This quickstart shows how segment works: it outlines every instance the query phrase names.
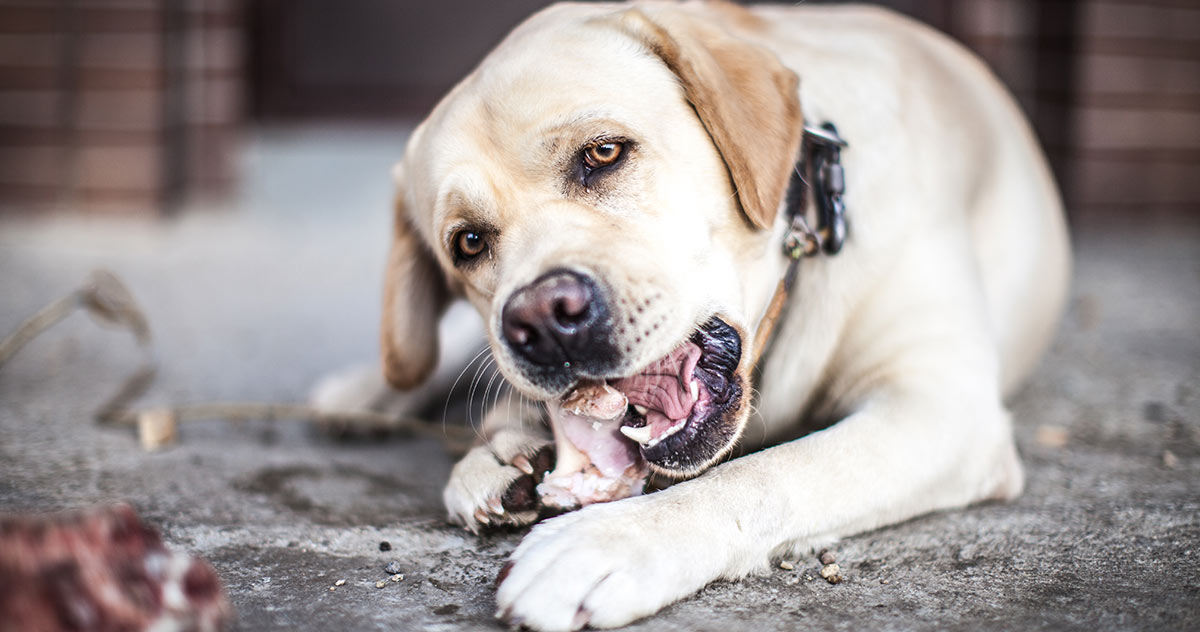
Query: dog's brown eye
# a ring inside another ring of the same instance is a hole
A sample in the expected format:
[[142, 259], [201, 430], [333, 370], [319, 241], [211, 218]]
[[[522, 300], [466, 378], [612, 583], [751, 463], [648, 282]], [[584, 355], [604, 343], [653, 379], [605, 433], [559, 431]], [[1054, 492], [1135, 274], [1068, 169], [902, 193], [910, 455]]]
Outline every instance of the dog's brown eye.
[[589, 168], [594, 169], [612, 165], [619, 159], [624, 149], [624, 144], [620, 142], [611, 141], [591, 145], [585, 148], [583, 155], [584, 162]]
[[479, 233], [467, 230], [458, 232], [454, 240], [455, 258], [460, 261], [464, 261], [472, 259], [483, 253], [487, 246], [485, 238]]

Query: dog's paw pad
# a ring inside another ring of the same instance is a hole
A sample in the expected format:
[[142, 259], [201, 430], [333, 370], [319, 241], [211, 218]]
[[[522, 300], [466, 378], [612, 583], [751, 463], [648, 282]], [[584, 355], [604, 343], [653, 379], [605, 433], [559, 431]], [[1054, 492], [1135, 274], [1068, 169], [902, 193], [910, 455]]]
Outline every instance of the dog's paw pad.
[[493, 513], [497, 513], [494, 508], [499, 507], [504, 511], [517, 513], [528, 512], [539, 512], [541, 503], [536, 489], [546, 474], [554, 468], [554, 446], [548, 445], [540, 449], [530, 457], [519, 455], [513, 459], [511, 465], [521, 471], [523, 475], [514, 480], [499, 499], [489, 499], [489, 506], [493, 508]]
[[503, 509], [512, 512], [537, 511], [540, 501], [536, 489], [538, 482], [534, 475], [526, 474], [516, 479], [504, 493], [499, 502]]

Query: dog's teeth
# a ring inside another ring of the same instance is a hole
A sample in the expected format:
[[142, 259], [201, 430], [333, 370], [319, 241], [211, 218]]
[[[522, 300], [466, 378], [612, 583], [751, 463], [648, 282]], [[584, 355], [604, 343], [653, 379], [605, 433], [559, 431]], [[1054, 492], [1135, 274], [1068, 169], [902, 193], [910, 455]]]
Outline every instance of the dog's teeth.
[[646, 445], [652, 443], [652, 432], [649, 426], [638, 427], [620, 426], [620, 432], [630, 439], [640, 444]]
[[658, 439], [661, 440], [673, 435], [683, 429], [687, 424], [687, 420], [686, 418], [677, 422], [667, 429]]
[[644, 406], [634, 404], [634, 408], [637, 413], [643, 416], [647, 415], [648, 409]]
[[698, 399], [699, 391], [699, 386], [698, 381], [694, 380], [690, 382], [690, 390], [691, 396], [693, 400]]

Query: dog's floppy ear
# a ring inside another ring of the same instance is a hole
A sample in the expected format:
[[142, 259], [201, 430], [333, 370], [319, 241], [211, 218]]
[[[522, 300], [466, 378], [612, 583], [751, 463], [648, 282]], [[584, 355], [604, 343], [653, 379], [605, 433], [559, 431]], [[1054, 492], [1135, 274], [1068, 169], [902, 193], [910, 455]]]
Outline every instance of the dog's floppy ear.
[[785, 67], [771, 51], [736, 36], [719, 24], [732, 16], [751, 23], [757, 18], [732, 4], [707, 7], [650, 6], [624, 11], [620, 17], [623, 28], [652, 50], [680, 80], [687, 96], [727, 166], [740, 203], [750, 222], [762, 229], [772, 225], [798, 155], [803, 125], [796, 74]]
[[413, 225], [406, 210], [401, 166], [394, 171], [397, 185], [392, 243], [386, 269], [381, 337], [383, 368], [387, 381], [397, 388], [408, 389], [417, 386], [432, 373], [438, 358], [438, 323], [448, 301], [448, 290], [443, 276], [433, 256]]

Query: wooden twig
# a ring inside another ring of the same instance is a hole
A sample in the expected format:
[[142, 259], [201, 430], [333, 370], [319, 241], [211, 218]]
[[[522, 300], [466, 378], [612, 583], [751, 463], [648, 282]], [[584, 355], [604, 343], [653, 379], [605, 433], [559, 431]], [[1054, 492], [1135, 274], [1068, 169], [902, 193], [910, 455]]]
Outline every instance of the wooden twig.
[[475, 435], [470, 429], [456, 426], [434, 427], [423, 421], [411, 418], [393, 416], [373, 411], [341, 411], [320, 409], [306, 405], [250, 402], [206, 402], [145, 409], [123, 409], [110, 411], [103, 421], [117, 425], [137, 426], [140, 416], [150, 412], [168, 411], [179, 422], [207, 419], [218, 419], [236, 422], [294, 420], [311, 422], [334, 429], [342, 428], [365, 432], [400, 433], [429, 438], [448, 439], [453, 441], [474, 439]]
[[93, 417], [101, 423], [122, 424], [127, 417], [134, 414], [128, 410], [130, 405], [148, 391], [157, 375], [157, 367], [152, 361], [148, 361], [137, 371], [126, 379], [116, 393], [97, 409]]
[[[420, 420], [370, 411], [337, 411], [296, 404], [241, 402], [213, 402], [138, 409], [131, 405], [149, 390], [157, 374], [157, 365], [148, 357], [139, 370], [124, 381], [119, 390], [95, 411], [95, 418], [102, 423], [137, 427], [143, 446], [149, 449], [156, 449], [175, 440], [177, 424], [184, 421], [204, 419], [221, 419], [235, 422], [287, 420], [308, 421], [333, 432], [399, 433], [442, 440], [451, 451], [464, 453], [476, 436], [471, 429], [457, 426], [434, 427]], [[150, 332], [147, 320], [128, 290], [115, 276], [105, 271], [96, 271], [83, 287], [55, 301], [21, 324], [15, 332], [0, 342], [0, 367], [31, 340], [82, 307], [98, 321], [130, 330], [142, 348], [149, 350]]]
[[0, 366], [4, 365], [18, 351], [44, 331], [73, 313], [81, 305], [83, 291], [75, 291], [51, 303], [19, 325], [15, 331], [0, 342]]
[[11, 334], [0, 342], [0, 367], [4, 364], [24, 346], [43, 332], [72, 314], [81, 307], [85, 308], [92, 317], [103, 323], [125, 328], [131, 331], [141, 346], [146, 347], [150, 341], [149, 328], [144, 314], [136, 304], [126, 286], [113, 274], [104, 270], [97, 270], [92, 273], [84, 286], [54, 301], [25, 321]]

